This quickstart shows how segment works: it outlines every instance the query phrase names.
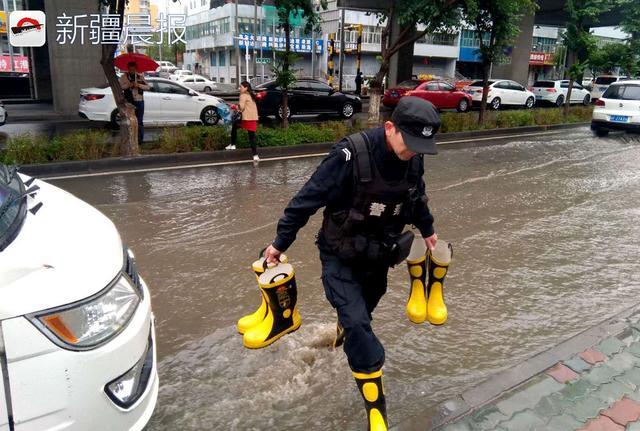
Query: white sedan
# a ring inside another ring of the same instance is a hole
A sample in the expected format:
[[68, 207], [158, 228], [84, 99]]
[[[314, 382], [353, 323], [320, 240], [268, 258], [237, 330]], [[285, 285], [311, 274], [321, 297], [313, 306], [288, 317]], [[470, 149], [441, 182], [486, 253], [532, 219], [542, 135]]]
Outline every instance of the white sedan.
[[209, 79], [203, 76], [199, 75], [187, 75], [180, 78], [178, 82], [183, 85], [197, 91], [207, 93], [217, 89], [217, 84]]
[[640, 80], [630, 80], [611, 84], [604, 93], [595, 103], [592, 119], [591, 128], [598, 136], [606, 136], [610, 130], [622, 130], [640, 132]]
[[179, 69], [177, 70], [176, 70], [171, 74], [169, 78], [173, 81], [178, 81], [187, 76], [192, 76], [193, 72], [189, 70]]
[[[145, 109], [144, 110], [144, 125], [186, 124], [194, 122], [200, 122], [206, 125], [216, 125], [221, 117], [219, 110], [227, 105], [222, 99], [209, 95], [203, 94], [175, 82], [160, 78], [148, 78], [147, 81], [152, 89], [144, 92]], [[110, 87], [105, 86], [82, 89], [79, 107], [79, 116], [94, 121], [109, 121], [115, 124], [120, 117]]]
[[[539, 80], [541, 81], [536, 81], [530, 89], [535, 95], [537, 102], [551, 103], [557, 106], [562, 106], [565, 102], [567, 96], [569, 81], [567, 80], [558, 80], [554, 81], [550, 80]], [[581, 103], [586, 106], [590, 104], [591, 98], [590, 93], [578, 83], [574, 81], [571, 97], [571, 103]]]
[[115, 225], [98, 210], [63, 190], [45, 182], [17, 174], [0, 163], [0, 222], [0, 286], [1, 294], [0, 320], [2, 347], [0, 351], [0, 430], [58, 430], [73, 431], [142, 430], [151, 416], [158, 398], [158, 383], [154, 327], [150, 291], [136, 270], [132, 253], [124, 247]]
[[0, 126], [4, 125], [6, 122], [7, 117], [6, 110], [2, 102], [0, 102]]
[[[489, 85], [489, 90], [487, 100], [488, 104], [492, 109], [497, 110], [503, 105], [518, 106], [522, 106], [528, 108], [532, 108], [535, 103], [535, 95], [517, 82], [509, 80], [497, 80], [493, 79], [488, 81]], [[472, 83], [464, 88], [464, 91], [471, 95], [474, 105], [479, 105], [482, 99], [483, 91], [483, 81], [479, 80]]]

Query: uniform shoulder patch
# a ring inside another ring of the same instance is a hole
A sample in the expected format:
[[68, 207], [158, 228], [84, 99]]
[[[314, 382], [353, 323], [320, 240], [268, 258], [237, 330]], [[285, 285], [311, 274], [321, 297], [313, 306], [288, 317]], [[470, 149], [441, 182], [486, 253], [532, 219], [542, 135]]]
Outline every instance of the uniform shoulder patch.
[[347, 148], [342, 148], [342, 154], [345, 160], [346, 161], [350, 161], [352, 157], [352, 155], [351, 151]]

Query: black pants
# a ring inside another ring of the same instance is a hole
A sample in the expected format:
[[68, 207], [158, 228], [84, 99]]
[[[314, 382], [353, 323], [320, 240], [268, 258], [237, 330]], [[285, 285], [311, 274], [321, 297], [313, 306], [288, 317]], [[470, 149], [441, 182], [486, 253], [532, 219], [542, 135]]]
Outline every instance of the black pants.
[[354, 372], [369, 373], [379, 370], [382, 366], [385, 358], [384, 348], [373, 332], [371, 327], [372, 313], [379, 301], [386, 291], [387, 283], [388, 267], [376, 265], [358, 267], [349, 265], [342, 261], [337, 256], [321, 251], [320, 256], [322, 264], [322, 279], [327, 299], [336, 310], [338, 315], [338, 320], [345, 330], [344, 350], [351, 368]]
[[[249, 142], [252, 150], [252, 154], [255, 156], [257, 154], [257, 150], [255, 138], [255, 132], [251, 131], [248, 131]], [[239, 123], [234, 123], [232, 127], [231, 134], [231, 143], [232, 145], [236, 145], [237, 139], [237, 131], [239, 127]]]
[[143, 143], [144, 133], [143, 116], [144, 118], [144, 101], [135, 101], [134, 103], [136, 116], [138, 124], [138, 144], [140, 145]]

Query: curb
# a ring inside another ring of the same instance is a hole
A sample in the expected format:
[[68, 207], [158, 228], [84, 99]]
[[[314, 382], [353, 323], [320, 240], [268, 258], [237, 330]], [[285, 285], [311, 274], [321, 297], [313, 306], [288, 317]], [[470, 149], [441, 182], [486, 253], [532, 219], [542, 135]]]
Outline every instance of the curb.
[[[100, 173], [106, 173], [110, 171], [123, 171], [141, 169], [176, 167], [188, 165], [195, 167], [200, 164], [245, 162], [251, 159], [251, 153], [249, 149], [239, 150], [144, 155], [128, 158], [108, 158], [96, 160], [58, 162], [26, 165], [21, 166], [21, 172], [34, 176], [45, 178], [49, 176]], [[499, 129], [468, 132], [444, 133], [440, 136], [438, 144], [442, 149], [471, 147], [493, 145], [509, 141], [515, 138], [568, 129], [583, 127], [590, 123], [576, 123], [545, 126], [535, 126]], [[276, 147], [260, 147], [260, 155], [263, 162], [270, 159], [295, 156], [316, 156], [326, 154], [335, 143], [329, 142]]]
[[468, 390], [438, 405], [427, 414], [413, 417], [391, 428], [396, 431], [405, 431], [417, 429], [438, 431], [447, 425], [470, 414], [477, 409], [498, 398], [503, 394], [524, 384], [529, 380], [540, 373], [573, 355], [594, 346], [607, 337], [618, 336], [626, 331], [629, 325], [628, 318], [640, 315], [640, 302], [627, 308], [615, 315], [569, 338], [557, 345], [537, 354], [522, 362], [506, 370], [490, 376], [484, 381]]

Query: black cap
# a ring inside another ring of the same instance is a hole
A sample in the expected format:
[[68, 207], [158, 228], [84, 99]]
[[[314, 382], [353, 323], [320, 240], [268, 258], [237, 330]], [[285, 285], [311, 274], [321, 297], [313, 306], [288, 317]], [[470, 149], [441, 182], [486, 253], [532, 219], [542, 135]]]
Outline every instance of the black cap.
[[413, 96], [406, 96], [401, 98], [392, 115], [391, 120], [397, 128], [401, 131], [404, 142], [410, 150], [416, 153], [431, 154], [437, 154], [435, 139], [435, 135], [439, 128], [441, 123], [438, 112], [432, 103], [423, 99]]

